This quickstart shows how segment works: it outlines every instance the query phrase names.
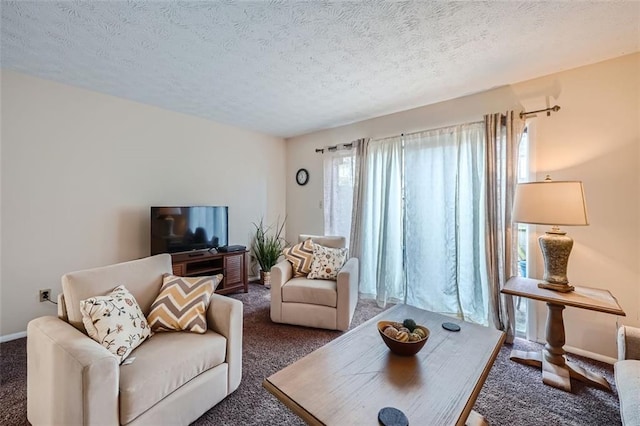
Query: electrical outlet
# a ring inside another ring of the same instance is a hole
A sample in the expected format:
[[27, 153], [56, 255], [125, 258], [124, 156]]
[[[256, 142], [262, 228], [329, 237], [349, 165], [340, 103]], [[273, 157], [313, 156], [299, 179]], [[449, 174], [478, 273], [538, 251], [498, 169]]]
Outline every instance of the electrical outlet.
[[51, 289], [41, 289], [39, 292], [39, 300], [40, 302], [44, 302], [48, 300], [50, 300], [51, 294]]

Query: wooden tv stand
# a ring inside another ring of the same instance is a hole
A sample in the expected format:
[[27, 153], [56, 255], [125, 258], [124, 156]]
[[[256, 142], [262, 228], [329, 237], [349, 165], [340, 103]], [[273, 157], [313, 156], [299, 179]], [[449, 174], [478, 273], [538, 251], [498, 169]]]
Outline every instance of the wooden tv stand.
[[247, 266], [248, 262], [247, 258], [248, 254], [247, 250], [243, 251], [220, 253], [213, 251], [197, 251], [171, 254], [173, 271], [174, 275], [187, 277], [192, 276], [205, 276], [210, 275], [223, 274], [224, 278], [217, 288], [215, 293], [222, 294], [226, 294], [242, 290], [246, 293], [248, 292]]

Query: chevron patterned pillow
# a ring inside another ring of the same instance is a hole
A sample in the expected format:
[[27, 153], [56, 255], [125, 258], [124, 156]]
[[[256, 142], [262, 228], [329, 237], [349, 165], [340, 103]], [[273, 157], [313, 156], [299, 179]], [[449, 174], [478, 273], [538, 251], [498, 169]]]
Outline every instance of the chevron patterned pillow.
[[203, 334], [207, 329], [206, 314], [212, 294], [223, 278], [222, 274], [204, 277], [181, 277], [169, 274], [164, 274], [163, 283], [160, 293], [152, 305], [147, 319], [152, 331], [188, 331]]
[[284, 250], [284, 257], [292, 264], [294, 277], [301, 277], [305, 276], [310, 272], [313, 259], [313, 243], [311, 238], [309, 238], [304, 241]]

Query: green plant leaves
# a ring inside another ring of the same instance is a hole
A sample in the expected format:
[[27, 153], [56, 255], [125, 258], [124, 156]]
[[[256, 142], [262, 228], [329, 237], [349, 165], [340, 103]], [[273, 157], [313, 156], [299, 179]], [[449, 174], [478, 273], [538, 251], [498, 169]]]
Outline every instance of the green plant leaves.
[[253, 224], [256, 228], [252, 250], [255, 257], [259, 264], [262, 271], [268, 272], [277, 262], [287, 244], [285, 240], [282, 236], [286, 219], [281, 224], [277, 223], [275, 226], [265, 226], [261, 218], [259, 224]]

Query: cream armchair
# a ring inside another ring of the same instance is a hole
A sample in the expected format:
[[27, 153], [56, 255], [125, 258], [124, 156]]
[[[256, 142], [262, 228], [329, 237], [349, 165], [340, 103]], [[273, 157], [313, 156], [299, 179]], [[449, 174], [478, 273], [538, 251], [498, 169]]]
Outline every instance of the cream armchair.
[[29, 322], [27, 333], [27, 417], [32, 425], [159, 425], [163, 424], [188, 425], [239, 387], [242, 371], [242, 336], [243, 304], [237, 300], [213, 294], [207, 314], [208, 331], [204, 334], [184, 332], [169, 332], [157, 333], [134, 350], [127, 359], [136, 358], [130, 365], [119, 365], [119, 360], [105, 348], [87, 336], [82, 323], [79, 301], [92, 296], [108, 293], [117, 285], [124, 284], [134, 296], [146, 316], [161, 287], [163, 273], [172, 273], [171, 256], [164, 254], [129, 262], [67, 274], [62, 279], [63, 294], [59, 296], [59, 317], [41, 317]]
[[[338, 274], [336, 281], [315, 279], [308, 279], [304, 277], [293, 278], [293, 269], [289, 261], [283, 260], [271, 269], [271, 318], [274, 322], [345, 331], [349, 328], [358, 300], [358, 258], [349, 258]], [[310, 237], [314, 242], [327, 247], [340, 248], [345, 247], [345, 237], [325, 237], [306, 235], [299, 235], [300, 243]]]
[[618, 330], [618, 361], [614, 364], [615, 380], [620, 403], [620, 412], [623, 425], [640, 425], [640, 328], [632, 327], [623, 325]]

